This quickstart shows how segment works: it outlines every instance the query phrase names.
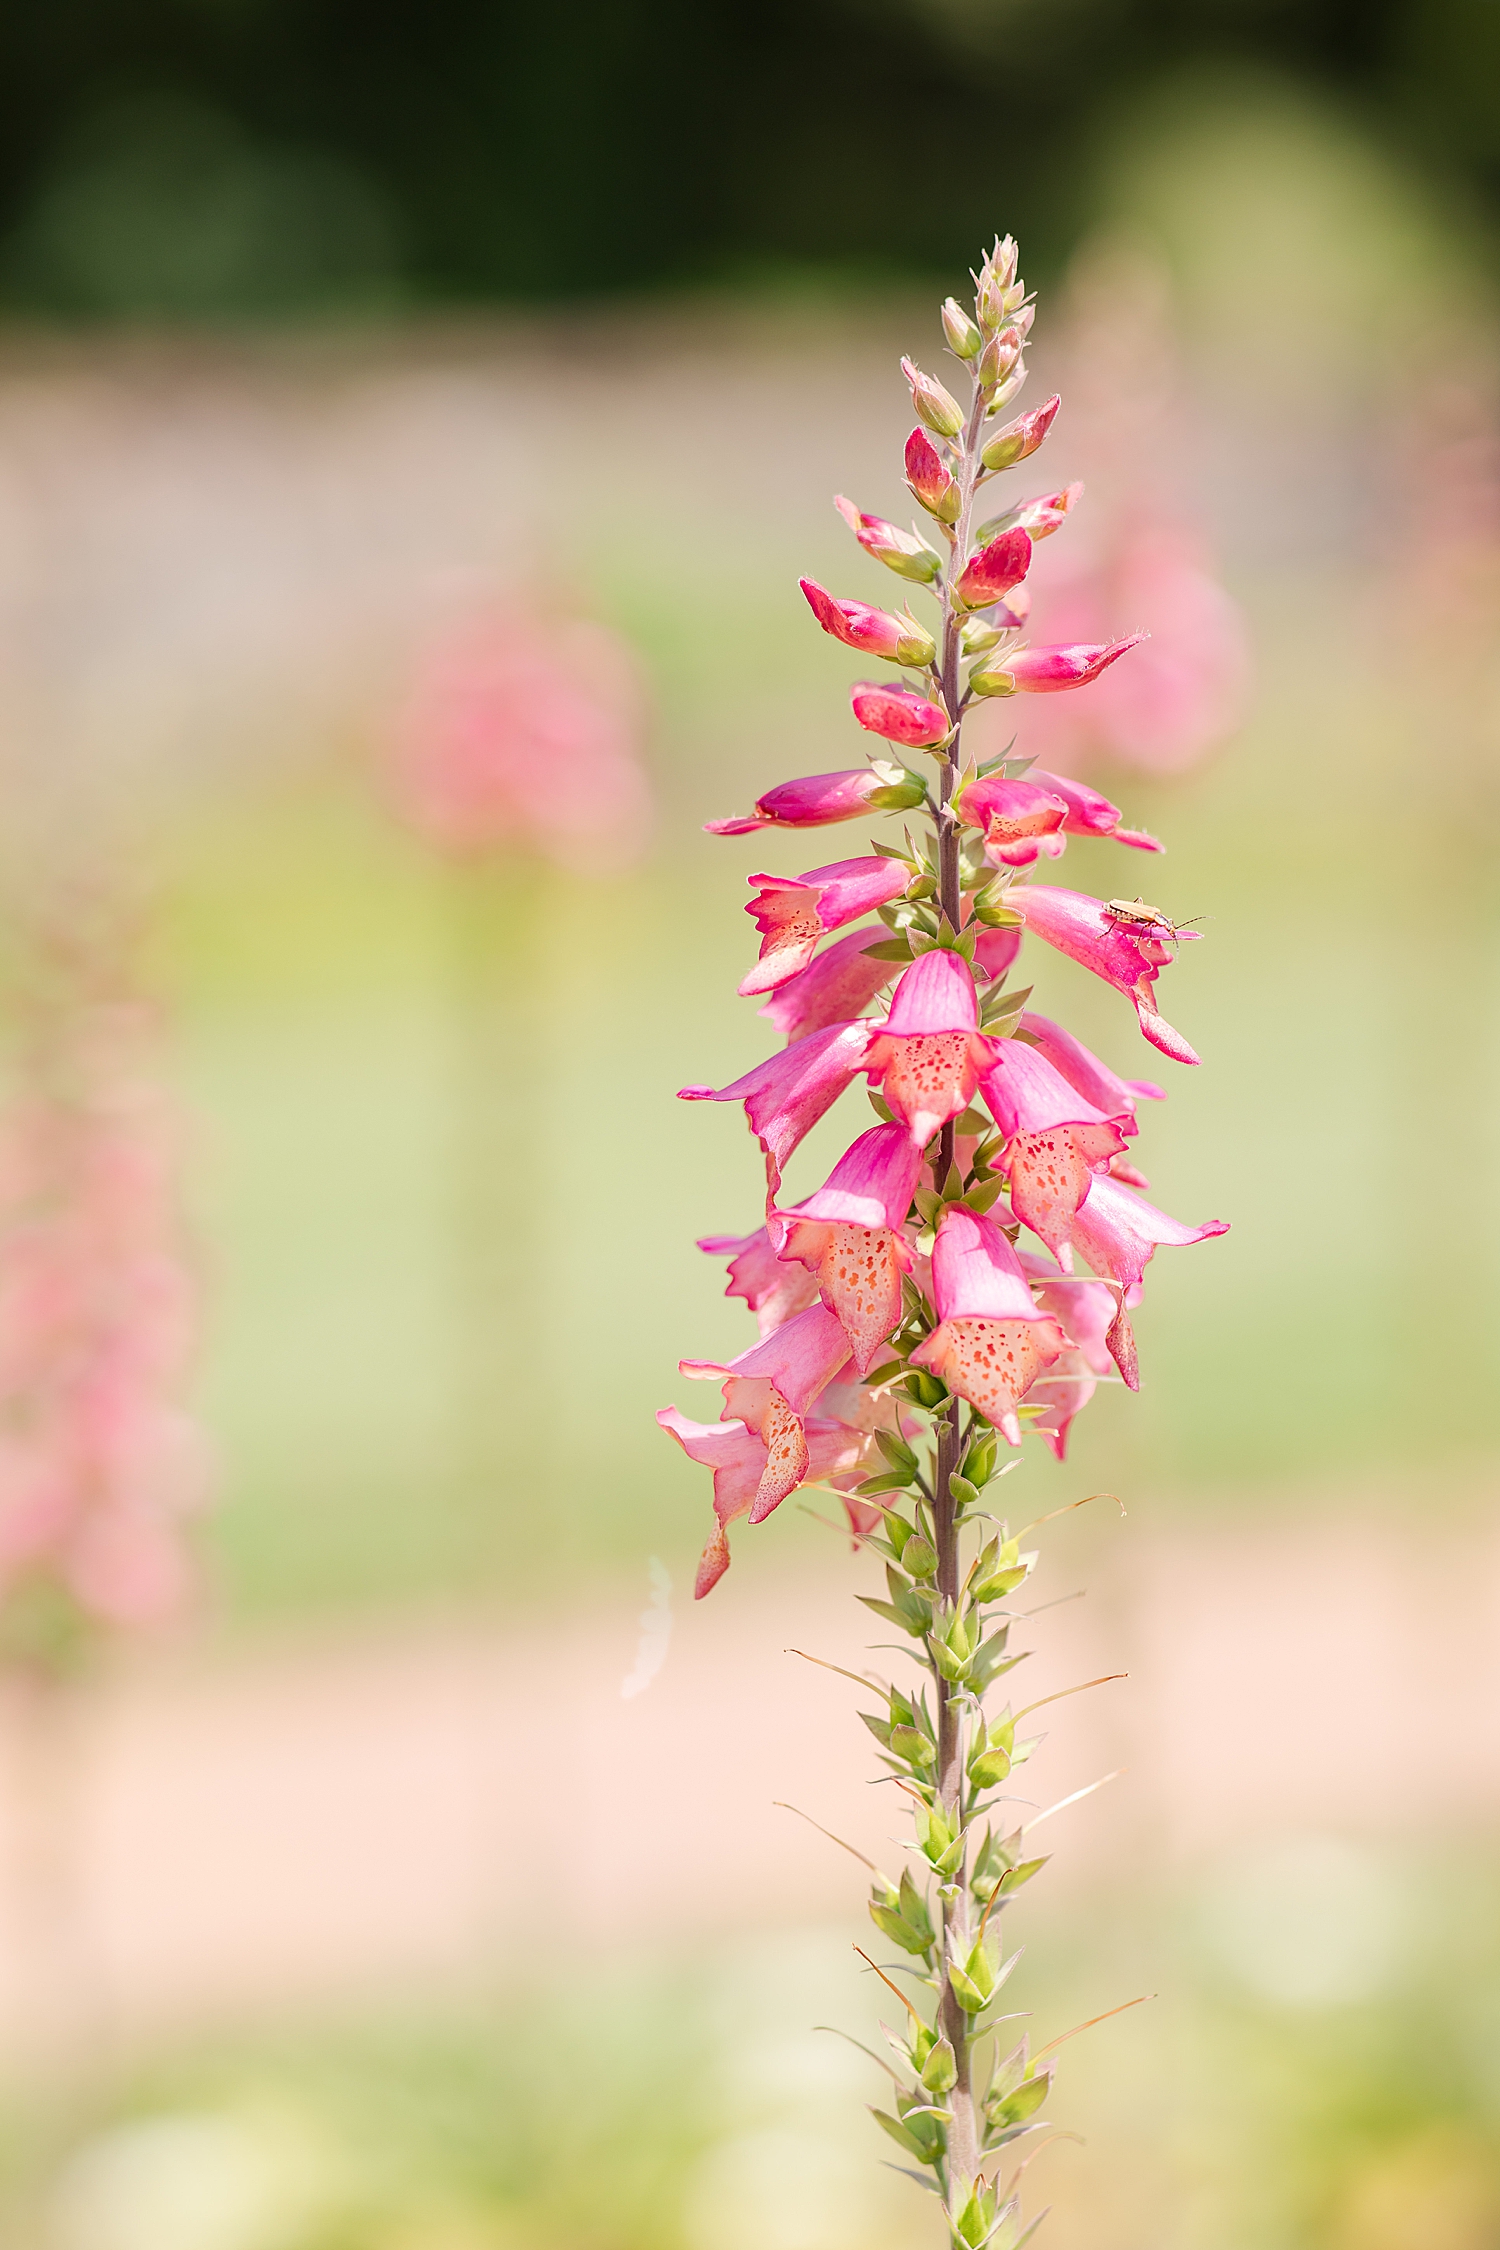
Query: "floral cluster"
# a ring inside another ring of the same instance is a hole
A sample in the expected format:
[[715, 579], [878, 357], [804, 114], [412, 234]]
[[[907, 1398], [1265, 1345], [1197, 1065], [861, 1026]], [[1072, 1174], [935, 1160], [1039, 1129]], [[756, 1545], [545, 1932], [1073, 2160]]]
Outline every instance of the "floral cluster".
[[458, 858], [472, 858], [510, 847], [565, 863], [582, 833], [596, 864], [624, 864], [640, 854], [649, 833], [652, 806], [640, 751], [645, 708], [637, 666], [621, 638], [595, 621], [550, 618], [540, 606], [519, 599], [472, 617], [439, 638], [424, 654], [401, 717], [395, 774], [397, 798], [413, 828]]
[[[856, 1540], [883, 1559], [887, 1590], [866, 1605], [909, 1639], [920, 1685], [879, 1683], [867, 1724], [915, 1810], [913, 1860], [897, 1882], [878, 1874], [869, 1912], [919, 1994], [891, 2036], [896, 2092], [878, 2121], [941, 2200], [953, 2242], [1009, 2250], [1022, 2239], [1014, 2144], [1038, 2129], [1052, 2050], [1000, 2052], [997, 1997], [1014, 1961], [999, 1944], [999, 1909], [1043, 1865], [1006, 1811], [1005, 1780], [1034, 1745], [1017, 1731], [1025, 1712], [989, 1713], [986, 1694], [1018, 1661], [1009, 1605], [1036, 1560], [992, 1509], [990, 1488], [1030, 1428], [1061, 1460], [1072, 1421], [1102, 1379], [1140, 1383], [1132, 1318], [1154, 1250], [1223, 1233], [1221, 1222], [1188, 1226], [1151, 1205], [1133, 1160], [1140, 1102], [1164, 1098], [1160, 1084], [1120, 1076], [1010, 981], [1027, 938], [1080, 962], [1129, 1001], [1146, 1042], [1179, 1065], [1199, 1058], [1157, 1006], [1157, 982], [1191, 932], [1139, 898], [1102, 897], [1035, 879], [1076, 840], [1151, 856], [1162, 848], [1098, 791], [1008, 751], [977, 764], [960, 747], [964, 716], [978, 700], [1074, 692], [1095, 681], [1143, 639], [1037, 646], [1026, 639], [1031, 557], [1080, 502], [1076, 483], [979, 513], [980, 494], [1040, 451], [1060, 400], [1012, 416], [1034, 311], [1007, 239], [983, 261], [972, 310], [949, 298], [941, 322], [970, 399], [904, 360], [916, 421], [905, 447], [905, 483], [927, 520], [911, 530], [837, 500], [859, 546], [913, 591], [889, 610], [801, 582], [812, 615], [830, 638], [900, 674], [855, 684], [852, 718], [883, 747], [862, 764], [773, 786], [745, 817], [710, 822], [716, 836], [907, 815], [898, 837], [795, 877], [750, 876], [759, 957], [739, 985], [786, 1043], [727, 1087], [684, 1087], [683, 1099], [741, 1103], [765, 1163], [765, 1219], [750, 1235], [704, 1239], [758, 1324], [758, 1340], [730, 1361], [683, 1360], [680, 1373], [721, 1385], [720, 1419], [699, 1423], [669, 1406], [657, 1420], [713, 1478], [714, 1529], [699, 1564], [699, 1596], [728, 1568], [730, 1525], [761, 1521], [811, 1482], [838, 1491]], [[862, 1078], [875, 1114], [813, 1194], [786, 1201], [782, 1177], [803, 1136]], [[936, 605], [924, 620], [910, 606], [919, 589]]]
[[[9, 1097], [0, 1108], [0, 1587], [13, 1643], [33, 1658], [63, 1652], [83, 1624], [132, 1625], [155, 1621], [178, 1606], [190, 1583], [183, 1519], [200, 1503], [206, 1478], [203, 1447], [181, 1400], [195, 1331], [196, 1289], [179, 1241], [173, 1127], [150, 1066], [151, 1018], [75, 928], [67, 939], [43, 938]], [[109, 934], [100, 949], [112, 960], [117, 936]]]

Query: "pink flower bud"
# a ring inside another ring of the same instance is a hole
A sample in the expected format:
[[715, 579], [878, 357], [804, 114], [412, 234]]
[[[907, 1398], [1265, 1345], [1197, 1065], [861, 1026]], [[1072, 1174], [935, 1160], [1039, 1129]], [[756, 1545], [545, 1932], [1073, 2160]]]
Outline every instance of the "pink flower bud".
[[851, 689], [852, 709], [859, 724], [871, 732], [910, 748], [929, 748], [947, 739], [953, 729], [947, 715], [940, 707], [910, 688], [863, 682]]
[[815, 581], [805, 578], [798, 582], [821, 627], [833, 637], [863, 653], [887, 659], [904, 666], [927, 666], [936, 658], [936, 644], [931, 635], [910, 615], [897, 616], [858, 602], [837, 600]]
[[898, 575], [919, 583], [930, 583], [939, 575], [941, 560], [937, 553], [915, 534], [902, 531], [887, 520], [860, 511], [845, 496], [837, 495], [834, 503], [863, 549]]
[[706, 823], [705, 832], [720, 835], [748, 834], [767, 827], [805, 828], [832, 824], [859, 817], [873, 810], [909, 810], [922, 802], [927, 788], [921, 777], [882, 761], [870, 767], [799, 778], [777, 786], [758, 799], [752, 815]]
[[945, 525], [955, 522], [962, 506], [960, 488], [944, 464], [926, 433], [920, 429], [913, 429], [905, 448], [906, 482], [913, 495], [927, 511]]
[[945, 334], [950, 347], [959, 358], [969, 361], [980, 351], [983, 339], [975, 323], [951, 295], [941, 307], [941, 318]]
[[1084, 484], [1075, 480], [1064, 488], [1026, 501], [987, 522], [979, 528], [975, 538], [982, 544], [1007, 529], [1018, 527], [1025, 529], [1034, 542], [1048, 536], [1058, 528], [1084, 494]]
[[981, 459], [986, 470], [999, 471], [1013, 467], [1036, 451], [1044, 441], [1060, 406], [1060, 396], [1055, 395], [1039, 407], [1019, 416], [989, 439], [982, 450]]
[[900, 366], [911, 388], [913, 404], [919, 418], [930, 430], [945, 438], [957, 437], [964, 428], [965, 418], [962, 408], [940, 382], [926, 374], [904, 356]]
[[983, 696], [1007, 696], [1017, 692], [1056, 693], [1089, 684], [1124, 653], [1147, 637], [1142, 631], [1112, 643], [1030, 648], [1018, 650], [996, 669], [971, 675], [969, 686]]
[[1029, 534], [1024, 529], [1016, 528], [1002, 533], [971, 558], [959, 576], [953, 589], [957, 600], [971, 610], [988, 608], [1007, 594], [1025, 578], [1031, 562], [1032, 544]]

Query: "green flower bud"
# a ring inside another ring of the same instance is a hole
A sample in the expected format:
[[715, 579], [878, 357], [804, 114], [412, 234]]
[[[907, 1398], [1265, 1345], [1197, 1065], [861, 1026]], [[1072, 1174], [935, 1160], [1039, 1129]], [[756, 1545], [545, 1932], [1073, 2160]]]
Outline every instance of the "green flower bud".
[[950, 296], [941, 307], [942, 325], [950, 347], [962, 360], [970, 360], [980, 351], [983, 341], [981, 332], [975, 323], [954, 298]]

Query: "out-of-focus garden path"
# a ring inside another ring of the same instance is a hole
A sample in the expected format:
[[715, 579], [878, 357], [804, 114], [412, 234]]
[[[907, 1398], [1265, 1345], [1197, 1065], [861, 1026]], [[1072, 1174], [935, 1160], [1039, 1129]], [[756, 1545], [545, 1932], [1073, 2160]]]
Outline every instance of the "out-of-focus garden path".
[[[541, 1926], [561, 1945], [683, 1938], [699, 1927], [856, 1913], [860, 1876], [844, 1855], [771, 1801], [789, 1798], [870, 1854], [898, 1866], [850, 1683], [782, 1652], [800, 1646], [840, 1663], [865, 1663], [849, 1574], [761, 1582], [742, 1569], [707, 1606], [679, 1605], [667, 1663], [643, 1694], [621, 1699], [637, 1636], [634, 1602], [519, 1631], [471, 1621], [357, 1633], [269, 1651], [157, 1654], [82, 1697], [41, 1742], [6, 1709], [0, 1843], [8, 1876], [0, 1925], [0, 2019], [21, 2035], [38, 1944], [65, 1943], [106, 2027], [130, 2041], [189, 2024], [256, 2014], [294, 1999], [386, 1990], [527, 1959]], [[1416, 1548], [1391, 1530], [1324, 1522], [1303, 1531], [1229, 1530], [1121, 1540], [1122, 1565], [1098, 1594], [1055, 1610], [1020, 1702], [1096, 1673], [1128, 1667], [1131, 1679], [1053, 1707], [1051, 1737], [1025, 1785], [1044, 1804], [1119, 1765], [1129, 1778], [1049, 1830], [1065, 1878], [1088, 1879], [1125, 1853], [1159, 1871], [1273, 1831], [1388, 1836], [1427, 1822], [1450, 1831], [1488, 1822], [1500, 1787], [1500, 1531], [1452, 1533]], [[50, 1779], [50, 1833], [38, 1834], [33, 1800], [37, 1761]]]

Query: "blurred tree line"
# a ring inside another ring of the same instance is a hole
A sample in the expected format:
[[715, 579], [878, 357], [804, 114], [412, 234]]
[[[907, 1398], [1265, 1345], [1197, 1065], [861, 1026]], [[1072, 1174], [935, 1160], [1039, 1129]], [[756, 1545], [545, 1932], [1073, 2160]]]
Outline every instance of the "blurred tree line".
[[955, 267], [999, 217], [1025, 235], [1035, 271], [1056, 260], [1090, 212], [1091, 154], [1102, 133], [1166, 75], [1212, 64], [1278, 68], [1333, 91], [1376, 133], [1486, 197], [1500, 196], [1500, 7], [1495, 0], [574, 0], [567, 6], [500, 0], [54, 0], [0, 14], [0, 302], [12, 310], [78, 317], [208, 317], [580, 296], [835, 267], [869, 278]]

